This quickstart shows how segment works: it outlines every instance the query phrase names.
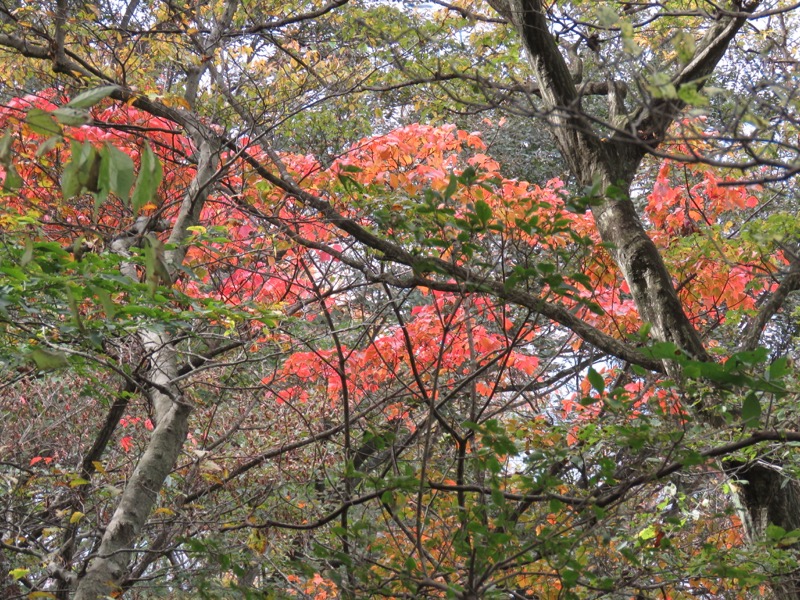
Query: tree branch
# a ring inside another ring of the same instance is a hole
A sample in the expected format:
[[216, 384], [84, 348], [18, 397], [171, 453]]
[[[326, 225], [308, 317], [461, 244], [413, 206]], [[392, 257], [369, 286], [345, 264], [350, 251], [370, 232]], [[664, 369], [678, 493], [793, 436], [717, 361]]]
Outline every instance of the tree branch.
[[[676, 90], [686, 84], [695, 84], [699, 90], [705, 85], [709, 75], [713, 73], [719, 62], [725, 54], [731, 42], [760, 2], [756, 1], [740, 7], [742, 10], [729, 14], [721, 13], [717, 21], [712, 24], [697, 47], [693, 56], [672, 78], [672, 83]], [[677, 98], [656, 100], [635, 119], [640, 136], [647, 140], [654, 140], [654, 145], [658, 145], [665, 135], [667, 130], [677, 116], [686, 106], [685, 102]]]
[[791, 292], [800, 289], [800, 261], [794, 260], [790, 269], [783, 279], [778, 287], [764, 304], [748, 326], [739, 347], [739, 351], [752, 351], [758, 346], [762, 333], [768, 322], [780, 309]]

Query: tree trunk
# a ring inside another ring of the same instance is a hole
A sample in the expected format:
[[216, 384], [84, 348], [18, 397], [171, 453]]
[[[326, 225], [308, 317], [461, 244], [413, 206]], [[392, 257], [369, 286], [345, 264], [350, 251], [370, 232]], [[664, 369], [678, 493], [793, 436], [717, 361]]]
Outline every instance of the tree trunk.
[[172, 407], [160, 418], [145, 452], [128, 482], [115, 513], [108, 524], [96, 557], [91, 562], [86, 574], [79, 582], [74, 598], [78, 600], [94, 600], [105, 597], [115, 592], [126, 573], [130, 556], [135, 547], [138, 536], [154, 505], [164, 481], [176, 462], [188, 431], [189, 407], [182, 403], [173, 403]]
[[[754, 542], [765, 539], [767, 527], [772, 524], [781, 527], [788, 532], [800, 529], [800, 485], [782, 472], [780, 465], [759, 460], [743, 467], [728, 470], [733, 476], [743, 481], [739, 497], [745, 509], [744, 520], [745, 532], [749, 540]], [[800, 600], [800, 566], [773, 581], [772, 588], [775, 598], [782, 600]]]

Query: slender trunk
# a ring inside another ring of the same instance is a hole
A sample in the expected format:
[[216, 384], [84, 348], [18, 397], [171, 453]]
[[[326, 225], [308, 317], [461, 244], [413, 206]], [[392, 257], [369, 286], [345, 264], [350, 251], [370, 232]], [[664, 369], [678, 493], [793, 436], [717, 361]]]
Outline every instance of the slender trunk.
[[142, 529], [158, 497], [158, 493], [177, 460], [188, 432], [189, 406], [183, 402], [180, 392], [172, 382], [177, 375], [176, 354], [170, 339], [166, 336], [152, 331], [141, 331], [140, 337], [150, 357], [150, 380], [153, 385], [150, 395], [155, 411], [156, 425], [145, 451], [128, 482], [116, 510], [107, 526], [96, 556], [91, 560], [85, 576], [79, 581], [74, 600], [93, 600], [104, 597], [118, 591], [120, 582], [126, 577], [130, 558]]
[[145, 452], [128, 482], [119, 504], [107, 527], [97, 555], [91, 562], [85, 576], [80, 580], [74, 596], [75, 600], [94, 600], [114, 594], [127, 571], [130, 554], [157, 498], [164, 481], [176, 462], [188, 431], [189, 406], [181, 403], [174, 403], [158, 422]]

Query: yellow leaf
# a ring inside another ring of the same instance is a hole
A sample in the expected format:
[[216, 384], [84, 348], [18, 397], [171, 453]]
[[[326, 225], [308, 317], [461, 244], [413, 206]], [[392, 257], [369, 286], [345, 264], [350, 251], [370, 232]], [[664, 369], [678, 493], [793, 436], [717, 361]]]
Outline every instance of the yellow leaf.
[[49, 592], [41, 591], [36, 591], [30, 593], [26, 598], [33, 599], [37, 599], [35, 598], [42, 599], [40, 598], [49, 599], [56, 599], [57, 597], [53, 594]]
[[29, 574], [30, 569], [24, 568], [17, 568], [9, 571], [9, 575], [15, 580], [17, 580]]
[[74, 511], [69, 520], [69, 523], [72, 524], [78, 523], [85, 515], [82, 512], [78, 511]]
[[254, 530], [248, 538], [247, 543], [248, 547], [256, 552], [260, 553], [264, 553], [266, 549], [267, 545], [267, 540], [259, 530]]
[[187, 110], [191, 110], [191, 107], [186, 99], [181, 96], [173, 95], [163, 96], [160, 98], [161, 102], [167, 106], [172, 108], [177, 107], [183, 108]]
[[175, 515], [175, 511], [167, 507], [160, 507], [160, 508], [155, 509], [154, 514], [159, 515], [159, 514], [167, 516], [171, 516]]
[[105, 474], [106, 472], [103, 465], [101, 461], [92, 461], [92, 464], [98, 473]]
[[84, 478], [76, 477], [69, 482], [69, 487], [73, 488], [76, 487], [89, 484], [90, 482]]

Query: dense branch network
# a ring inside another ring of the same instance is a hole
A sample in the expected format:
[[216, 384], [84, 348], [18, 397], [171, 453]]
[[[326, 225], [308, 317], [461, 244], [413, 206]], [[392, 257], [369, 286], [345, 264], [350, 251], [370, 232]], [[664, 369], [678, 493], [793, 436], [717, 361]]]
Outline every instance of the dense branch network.
[[[771, 455], [800, 438], [792, 429], [787, 360], [767, 364], [755, 348], [800, 284], [796, 262], [758, 253], [733, 265], [723, 219], [750, 200], [731, 180], [669, 186], [671, 167], [706, 166], [772, 169], [763, 179], [793, 175], [792, 143], [776, 141], [777, 159], [763, 153], [768, 129], [743, 138], [744, 112], [730, 123], [730, 135], [678, 122], [703, 92], [750, 21], [783, 13], [741, 1], [712, 12], [627, 3], [611, 18], [588, 7], [571, 14], [537, 0], [493, 1], [498, 17], [481, 8], [436, 2], [458, 16], [460, 36], [515, 32], [495, 54], [521, 39], [536, 81], [526, 80], [528, 67], [501, 56], [495, 69], [479, 42], [470, 61], [445, 33], [452, 21], [339, 0], [272, 17], [245, 11], [235, 0], [193, 8], [170, 1], [151, 16], [133, 0], [118, 24], [105, 14], [102, 28], [83, 34], [69, 3], [58, 1], [53, 26], [0, 32], [0, 46], [55, 73], [66, 89], [112, 84], [109, 96], [121, 113], [76, 124], [77, 135], [100, 131], [131, 147], [145, 170], [141, 140], [149, 135], [168, 162], [172, 196], [158, 206], [120, 207], [121, 220], [104, 225], [119, 295], [143, 303], [114, 335], [91, 337], [87, 310], [106, 297], [106, 315], [113, 313], [111, 294], [95, 281], [80, 300], [65, 292], [61, 314], [12, 319], [0, 303], [0, 322], [20, 340], [44, 346], [29, 353], [41, 372], [16, 374], [8, 383], [35, 395], [48, 370], [79, 360], [100, 370], [106, 412], [70, 457], [79, 469], [53, 502], [19, 518], [19, 532], [2, 540], [3, 548], [24, 557], [55, 557], [40, 583], [15, 570], [27, 591], [55, 590], [57, 597], [97, 598], [169, 571], [177, 587], [191, 585], [175, 565], [198, 568], [224, 544], [261, 566], [255, 572], [228, 570], [221, 579], [307, 594], [322, 591], [357, 597], [377, 593], [424, 597], [431, 589], [467, 600], [495, 592], [518, 595], [549, 585], [635, 594], [662, 586], [695, 591], [702, 586], [658, 560], [658, 552], [675, 552], [675, 564], [694, 564], [687, 548], [713, 538], [738, 517], [756, 540], [770, 525], [792, 531], [800, 519], [789, 507], [797, 486], [778, 479], [782, 463]], [[398, 184], [404, 168], [433, 168], [437, 139], [470, 133], [425, 129], [431, 149], [398, 158], [370, 182], [361, 150], [390, 163], [392, 151], [368, 136], [348, 149], [337, 144], [341, 129], [286, 131], [303, 118], [327, 120], [326, 108], [343, 103], [342, 114], [357, 116], [364, 101], [383, 134], [413, 103], [422, 106], [431, 94], [444, 94], [456, 113], [503, 108], [544, 119], [567, 165], [566, 179], [592, 190], [582, 200], [592, 215], [569, 216], [555, 183], [532, 192], [519, 182], [481, 175], [463, 155], [485, 147], [447, 149], [455, 160], [415, 186]], [[728, 476], [753, 480], [740, 494], [745, 510], [725, 515], [723, 494], [715, 495], [716, 516], [688, 531], [659, 516], [647, 524], [640, 512], [690, 511], [708, 499], [693, 478], [716, 485]], [[760, 259], [764, 285], [754, 275], [737, 297], [728, 286], [695, 302], [697, 271], [677, 285], [669, 268], [685, 269], [680, 253], [751, 275]], [[665, 157], [655, 185], [676, 214], [647, 213], [653, 221], [697, 220], [692, 232], [645, 227], [633, 180], [652, 157]], [[676, 56], [653, 68], [662, 78], [632, 73], [657, 47], [634, 53], [635, 31], [653, 32], [683, 18], [702, 36], [675, 36]], [[112, 472], [103, 465], [121, 428], [148, 427], [135, 462]], [[79, 241], [43, 247], [77, 272], [105, 253]], [[101, 231], [76, 210], [67, 218], [41, 226], [49, 234]], [[45, 450], [10, 462], [29, 483], [54, 456]], [[119, 36], [138, 51], [115, 47], [106, 62], [77, 50], [80, 37], [97, 52]], [[21, 270], [40, 260], [22, 237], [8, 245]], [[326, 161], [285, 151], [316, 133]], [[23, 154], [58, 186], [44, 145]], [[616, 548], [623, 530], [644, 558], [637, 566]], [[364, 49], [336, 34], [359, 23], [359, 44], [378, 39], [385, 47]], [[69, 374], [57, 391], [93, 411], [71, 388], [82, 376]], [[724, 210], [702, 206], [724, 184], [731, 190]], [[298, 563], [316, 565], [326, 576], [299, 584]], [[734, 301], [748, 303], [737, 329], [724, 323]], [[138, 69], [154, 72], [160, 89], [144, 91]], [[25, 24], [15, 7], [4, 6], [2, 24]], [[102, 527], [89, 528], [84, 509], [97, 491], [93, 514]], [[517, 212], [527, 193], [539, 199], [530, 213]], [[577, 235], [579, 227], [596, 227], [599, 237]], [[716, 352], [732, 354], [725, 366], [712, 360]], [[272, 544], [276, 566], [260, 559]], [[138, 210], [152, 215], [125, 227]], [[569, 562], [578, 547], [587, 565]], [[666, 529], [681, 543], [662, 542]], [[788, 99], [782, 122], [793, 121]]]

